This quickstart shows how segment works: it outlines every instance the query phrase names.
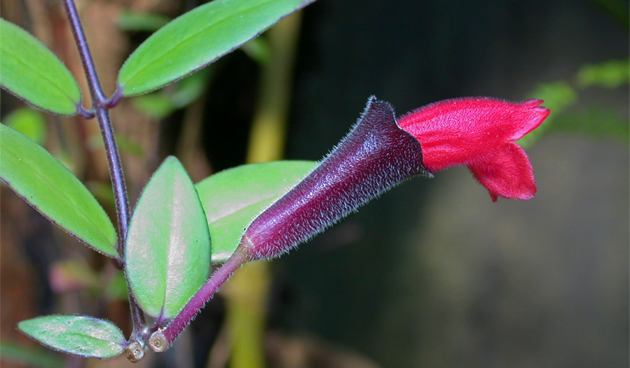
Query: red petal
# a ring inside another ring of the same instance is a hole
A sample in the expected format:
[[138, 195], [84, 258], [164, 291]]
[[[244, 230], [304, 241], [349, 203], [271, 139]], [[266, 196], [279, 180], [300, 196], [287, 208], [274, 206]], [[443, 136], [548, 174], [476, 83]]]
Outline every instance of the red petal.
[[516, 111], [513, 117], [519, 124], [519, 129], [515, 130], [511, 137], [508, 139], [511, 141], [517, 141], [536, 128], [545, 120], [550, 113], [549, 109], [539, 106], [545, 101], [532, 99], [518, 104], [519, 108], [517, 112]]
[[421, 144], [425, 165], [432, 171], [436, 171], [460, 164], [468, 164], [478, 160], [478, 156], [485, 156], [498, 147], [519, 139], [540, 125], [549, 114], [549, 110], [539, 106], [542, 100], [530, 100], [520, 103], [513, 103], [502, 100], [486, 98], [463, 98], [442, 101], [425, 106], [401, 118], [399, 122], [399, 126], [414, 136]]
[[535, 194], [537, 190], [532, 166], [527, 155], [521, 147], [513, 143], [508, 143], [492, 151], [469, 164], [469, 168], [475, 177], [489, 192], [493, 200], [496, 201], [498, 196], [524, 200], [532, 198]]

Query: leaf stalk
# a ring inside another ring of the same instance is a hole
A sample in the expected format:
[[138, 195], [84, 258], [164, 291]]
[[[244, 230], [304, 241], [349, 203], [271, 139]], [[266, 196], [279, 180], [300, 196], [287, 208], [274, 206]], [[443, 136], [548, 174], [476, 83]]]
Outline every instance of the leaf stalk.
[[184, 307], [181, 311], [165, 329], [154, 332], [149, 340], [149, 344], [154, 351], [159, 352], [166, 350], [173, 342], [204, 306], [214, 295], [218, 290], [232, 275], [239, 268], [248, 261], [247, 252], [247, 248], [241, 244], [228, 260], [219, 268], [201, 288]]

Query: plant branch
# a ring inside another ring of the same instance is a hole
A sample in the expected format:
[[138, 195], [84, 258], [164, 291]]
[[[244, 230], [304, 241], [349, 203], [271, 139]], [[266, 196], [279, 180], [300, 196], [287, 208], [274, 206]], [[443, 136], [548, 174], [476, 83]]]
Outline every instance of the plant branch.
[[[117, 246], [119, 255], [117, 266], [122, 269], [124, 265], [125, 241], [130, 220], [130, 212], [127, 192], [121, 160], [115, 139], [113, 127], [107, 110], [113, 102], [106, 98], [102, 90], [79, 17], [73, 0], [63, 0], [64, 5], [87, 78], [88, 85], [92, 96], [94, 116], [97, 118], [103, 138], [108, 161], [110, 175], [114, 192], [119, 233]], [[134, 299], [130, 294], [130, 304], [133, 326], [132, 338], [136, 337], [144, 327], [143, 315]]]
[[182, 309], [182, 310], [164, 330], [153, 333], [148, 343], [154, 351], [161, 352], [165, 351], [204, 306], [214, 295], [223, 284], [231, 277], [233, 273], [247, 261], [247, 248], [241, 244], [228, 260], [220, 267]]
[[94, 113], [98, 121], [103, 137], [108, 160], [111, 178], [115, 197], [119, 231], [120, 232], [118, 249], [121, 259], [124, 253], [124, 239], [126, 238], [130, 217], [130, 213], [123, 170], [114, 135], [113, 127], [109, 118], [106, 105], [108, 101], [102, 90], [80, 21], [75, 5], [73, 0], [63, 0], [64, 4], [86, 75], [93, 102]]

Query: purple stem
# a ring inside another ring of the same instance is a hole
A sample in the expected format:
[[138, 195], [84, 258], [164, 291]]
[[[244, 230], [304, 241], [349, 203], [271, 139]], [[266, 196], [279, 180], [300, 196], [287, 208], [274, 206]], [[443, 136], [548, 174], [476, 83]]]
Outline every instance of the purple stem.
[[224, 283], [230, 278], [233, 273], [247, 261], [246, 250], [243, 246], [239, 246], [229, 259], [218, 269], [185, 306], [182, 310], [168, 326], [168, 327], [161, 332], [166, 339], [169, 346], [173, 342], [190, 322], [203, 307], [213, 296]]
[[113, 108], [119, 104], [122, 100], [124, 96], [122, 94], [122, 90], [121, 88], [117, 88], [114, 94], [107, 100], [104, 103], [105, 108], [109, 109]]
[[91, 119], [95, 117], [94, 111], [92, 110], [86, 110], [80, 103], [77, 107], [78, 111], [78, 114], [87, 120]]
[[[79, 17], [73, 0], [62, 0], [66, 11], [79, 53], [86, 75], [93, 102], [93, 114], [97, 118], [103, 138], [108, 161], [110, 175], [114, 192], [119, 233], [118, 242], [118, 247], [119, 258], [116, 263], [119, 268], [124, 268], [125, 238], [126, 240], [130, 218], [130, 211], [124, 175], [119, 153], [116, 142], [113, 127], [107, 109], [111, 101], [106, 98], [102, 90]], [[130, 305], [133, 324], [133, 338], [144, 328], [143, 316], [137, 304], [130, 294]], [[86, 111], [81, 107], [78, 111]]]
[[64, 4], [86, 75], [93, 102], [94, 114], [99, 122], [99, 126], [103, 135], [105, 148], [107, 155], [114, 193], [116, 201], [116, 207], [120, 234], [118, 248], [121, 259], [124, 254], [124, 240], [127, 234], [130, 217], [130, 213], [123, 170], [115, 139], [113, 128], [105, 105], [108, 101], [102, 90], [80, 21], [73, 0], [64, 0]]

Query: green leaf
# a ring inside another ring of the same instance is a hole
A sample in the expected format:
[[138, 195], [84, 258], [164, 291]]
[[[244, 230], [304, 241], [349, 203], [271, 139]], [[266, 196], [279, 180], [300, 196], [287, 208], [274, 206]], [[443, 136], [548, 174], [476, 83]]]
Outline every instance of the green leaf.
[[124, 96], [142, 94], [166, 85], [198, 70], [259, 34], [282, 18], [310, 3], [313, 0], [216, 0], [199, 7], [179, 17], [155, 33], [136, 49], [123, 65], [118, 77], [118, 82]]
[[71, 73], [59, 59], [37, 39], [19, 27], [3, 19], [0, 19], [0, 33], [2, 37], [0, 44], [0, 85], [5, 89], [35, 106], [51, 112], [63, 115], [76, 115], [78, 106], [81, 102], [81, 94], [78, 84]]
[[[123, 152], [128, 153], [141, 158], [145, 157], [145, 153], [142, 147], [139, 143], [128, 136], [116, 134], [115, 136], [119, 149]], [[104, 149], [104, 143], [103, 138], [101, 134], [94, 134], [88, 138], [87, 143], [88, 146], [91, 150]]]
[[86, 186], [99, 202], [109, 206], [113, 208], [115, 207], [115, 197], [111, 183], [112, 182], [102, 182], [94, 180], [86, 182]]
[[136, 108], [151, 117], [159, 119], [166, 117], [178, 109], [186, 106], [190, 104], [200, 97], [208, 84], [210, 75], [210, 68], [206, 68], [198, 73], [189, 76], [179, 81], [171, 87], [176, 87], [174, 92], [169, 88], [133, 98], [132, 101]]
[[202, 206], [193, 184], [182, 165], [176, 158], [171, 156], [167, 158], [154, 174], [142, 193], [131, 221], [126, 245], [126, 273], [132, 290], [139, 304], [146, 313], [158, 319], [158, 324], [176, 316], [193, 295], [204, 283], [209, 275], [211, 254], [210, 234]]
[[582, 67], [576, 75], [577, 84], [582, 88], [597, 86], [609, 89], [613, 89], [630, 83], [630, 62], [628, 58], [624, 60], [612, 60], [597, 64], [589, 64]]
[[51, 348], [56, 350], [85, 357], [93, 357], [105, 359], [115, 357], [121, 354], [126, 347], [127, 343], [121, 330], [115, 325], [108, 321], [85, 316], [54, 315], [52, 316], [45, 316], [23, 321], [18, 324], [18, 329], [30, 337]]
[[132, 102], [134, 107], [146, 115], [153, 118], [160, 119], [164, 118], [173, 113], [176, 109], [170, 97], [160, 91], [133, 98]]
[[617, 139], [627, 144], [630, 136], [628, 118], [622, 116], [619, 112], [614, 109], [594, 106], [586, 106], [577, 111], [565, 113], [556, 118], [551, 131], [578, 133], [584, 134], [594, 138], [612, 138]]
[[0, 178], [31, 205], [54, 223], [88, 245], [110, 257], [119, 257], [115, 248], [117, 241], [117, 234], [109, 217], [90, 192], [71, 172], [43, 148], [20, 133], [0, 123], [0, 156], [2, 160], [0, 167]]
[[318, 165], [313, 161], [278, 161], [268, 163], [244, 165], [215, 174], [200, 182], [196, 186], [206, 214], [213, 242], [213, 249], [212, 262], [224, 262], [234, 251], [237, 247], [244, 231], [254, 218], [275, 201], [298, 183]]
[[258, 37], [247, 42], [241, 46], [241, 49], [253, 60], [262, 65], [267, 64], [271, 59], [271, 47], [268, 41], [263, 37]]
[[0, 345], [0, 360], [7, 362], [19, 364], [33, 368], [63, 368], [65, 365], [63, 360], [58, 356], [48, 350], [45, 350], [40, 347], [36, 347], [36, 348], [15, 343], [8, 341], [3, 341]]
[[67, 259], [55, 262], [50, 267], [48, 279], [54, 293], [59, 293], [88, 288], [97, 291], [101, 289], [101, 280], [100, 275], [83, 260], [71, 259]]
[[546, 134], [553, 125], [556, 117], [569, 107], [575, 104], [578, 98], [578, 94], [570, 84], [565, 81], [557, 81], [548, 83], [542, 83], [537, 86], [531, 94], [531, 98], [544, 100], [543, 106], [551, 110], [549, 117], [542, 123], [540, 127], [531, 132], [519, 140], [518, 144], [524, 148], [528, 148], [545, 134]]
[[206, 68], [193, 75], [191, 75], [181, 80], [178, 84], [177, 90], [171, 97], [173, 105], [178, 108], [182, 108], [190, 104], [200, 97], [206, 88], [210, 79], [211, 72], [211, 68]]
[[169, 17], [157, 14], [141, 13], [130, 11], [124, 11], [117, 17], [117, 25], [121, 30], [130, 31], [147, 31], [152, 32], [157, 30], [167, 24], [171, 20]]
[[116, 270], [113, 276], [109, 278], [109, 282], [106, 287], [104, 293], [107, 298], [111, 300], [117, 300], [128, 301], [128, 292], [126, 279], [122, 271]]
[[41, 145], [45, 142], [47, 130], [44, 117], [42, 113], [33, 109], [27, 107], [23, 107], [15, 110], [5, 116], [3, 122], [7, 125], [25, 135], [32, 140]]

